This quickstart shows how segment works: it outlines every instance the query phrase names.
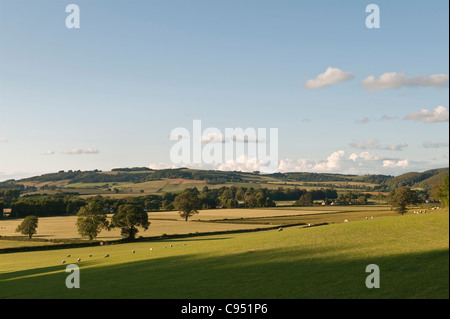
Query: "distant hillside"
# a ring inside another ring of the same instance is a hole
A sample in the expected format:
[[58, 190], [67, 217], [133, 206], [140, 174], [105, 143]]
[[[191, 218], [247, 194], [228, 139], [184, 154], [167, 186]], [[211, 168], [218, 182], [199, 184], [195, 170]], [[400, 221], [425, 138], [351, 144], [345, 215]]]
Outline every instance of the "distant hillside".
[[396, 177], [391, 178], [385, 181], [385, 183], [388, 187], [392, 189], [404, 186], [415, 187], [420, 187], [430, 189], [436, 184], [440, 183], [442, 179], [445, 175], [449, 174], [449, 168], [440, 168], [426, 171], [421, 173], [415, 172], [406, 173]]
[[190, 169], [186, 168], [154, 170], [143, 167], [119, 168], [104, 172], [98, 170], [88, 171], [62, 171], [23, 179], [15, 181], [13, 180], [0, 183], [0, 188], [19, 188], [23, 189], [46, 188], [51, 187], [55, 188], [68, 187], [75, 184], [79, 187], [84, 184], [105, 184], [109, 188], [116, 183], [130, 183], [137, 184], [165, 180], [181, 179], [185, 181], [197, 181], [210, 185], [217, 185], [230, 184], [241, 185], [245, 183], [270, 185], [274, 187], [285, 185], [295, 186], [328, 187], [332, 186], [344, 188], [372, 191], [388, 191], [403, 186], [418, 187], [430, 189], [441, 181], [443, 176], [449, 172], [449, 168], [434, 169], [423, 172], [411, 172], [399, 176], [377, 175], [353, 175], [322, 173], [294, 172], [269, 174], [261, 174], [257, 172], [249, 172], [206, 170]]

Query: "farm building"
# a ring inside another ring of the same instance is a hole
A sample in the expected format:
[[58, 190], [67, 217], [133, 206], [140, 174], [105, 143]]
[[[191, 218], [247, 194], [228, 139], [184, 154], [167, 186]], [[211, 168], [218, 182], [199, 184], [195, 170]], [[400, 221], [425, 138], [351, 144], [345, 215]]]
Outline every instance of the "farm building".
[[2, 217], [9, 217], [12, 211], [12, 209], [8, 208], [9, 209], [4, 208], [2, 214], [3, 214]]

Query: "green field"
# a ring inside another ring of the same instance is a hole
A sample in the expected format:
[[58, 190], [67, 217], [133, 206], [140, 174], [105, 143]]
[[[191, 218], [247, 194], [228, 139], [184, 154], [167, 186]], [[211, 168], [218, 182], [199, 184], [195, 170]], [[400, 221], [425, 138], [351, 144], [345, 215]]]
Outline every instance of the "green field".
[[[307, 228], [293, 226], [281, 231], [271, 230], [248, 233], [217, 235], [92, 247], [30, 252], [0, 254], [0, 298], [211, 298], [449, 298], [449, 213], [440, 211], [419, 215], [412, 214]], [[67, 263], [76, 263], [78, 257], [82, 258], [80, 264], [81, 289], [67, 289], [65, 285], [66, 273], [61, 261], [66, 258]], [[368, 264], [377, 264], [380, 268], [381, 289], [368, 289], [365, 285], [366, 274], [365, 269]], [[103, 258], [106, 253], [110, 253], [110, 258]]]

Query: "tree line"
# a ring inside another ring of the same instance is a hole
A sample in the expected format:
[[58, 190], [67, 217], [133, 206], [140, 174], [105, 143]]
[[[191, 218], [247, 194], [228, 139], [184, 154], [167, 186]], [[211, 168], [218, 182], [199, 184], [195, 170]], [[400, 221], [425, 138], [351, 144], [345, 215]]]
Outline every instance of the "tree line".
[[[117, 212], [120, 206], [127, 204], [142, 206], [147, 211], [166, 211], [175, 209], [174, 201], [178, 193], [169, 192], [159, 195], [151, 195], [120, 198], [115, 198], [99, 195], [84, 199], [78, 196], [61, 193], [53, 195], [20, 197], [20, 189], [1, 189], [0, 194], [0, 209], [7, 208], [13, 208], [11, 217], [20, 218], [31, 215], [40, 217], [62, 215], [74, 215], [91, 201], [96, 201], [109, 212], [113, 213]], [[296, 188], [279, 188], [275, 189], [229, 186], [231, 187], [209, 188], [205, 186], [200, 191], [196, 188], [191, 189], [199, 198], [201, 209], [247, 207], [245, 208], [274, 207], [276, 201], [295, 201], [300, 199], [302, 195], [309, 194], [312, 200], [331, 200], [337, 198], [337, 191], [329, 189], [307, 190]]]

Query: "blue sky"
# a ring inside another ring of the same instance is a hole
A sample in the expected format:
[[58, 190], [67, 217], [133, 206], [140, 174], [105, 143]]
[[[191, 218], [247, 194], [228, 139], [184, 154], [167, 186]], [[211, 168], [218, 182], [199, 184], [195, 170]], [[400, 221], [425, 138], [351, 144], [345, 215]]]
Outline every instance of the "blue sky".
[[[175, 142], [168, 139], [173, 128], [184, 127], [191, 131], [193, 120], [201, 120], [203, 128], [279, 128], [279, 171], [308, 171], [363, 174], [372, 173], [397, 175], [406, 172], [448, 166], [448, 84], [449, 30], [448, 1], [276, 1], [179, 1], [122, 1], [0, 0], [0, 180], [63, 170], [84, 170], [139, 166], [171, 167], [170, 150]], [[380, 29], [367, 29], [365, 8], [372, 2], [380, 7]], [[80, 9], [80, 29], [66, 29], [66, 5], [76, 3]], [[232, 162], [226, 169], [246, 169], [245, 165], [234, 166]]]

